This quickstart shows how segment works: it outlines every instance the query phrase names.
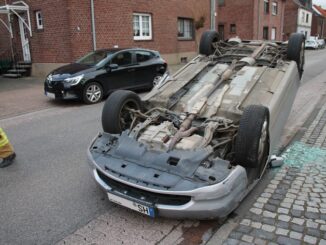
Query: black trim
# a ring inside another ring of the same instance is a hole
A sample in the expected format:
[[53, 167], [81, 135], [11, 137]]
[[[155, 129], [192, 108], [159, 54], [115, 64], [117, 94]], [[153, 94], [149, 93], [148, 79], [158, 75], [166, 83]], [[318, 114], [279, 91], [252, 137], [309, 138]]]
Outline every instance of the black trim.
[[119, 182], [112, 179], [107, 176], [101, 172], [102, 171], [97, 170], [97, 174], [101, 179], [103, 181], [114, 190], [120, 193], [124, 193], [125, 195], [137, 200], [141, 202], [145, 202], [149, 203], [167, 205], [183, 205], [187, 203], [191, 200], [191, 196], [184, 196], [164, 194], [160, 194], [143, 190], [132, 187]]

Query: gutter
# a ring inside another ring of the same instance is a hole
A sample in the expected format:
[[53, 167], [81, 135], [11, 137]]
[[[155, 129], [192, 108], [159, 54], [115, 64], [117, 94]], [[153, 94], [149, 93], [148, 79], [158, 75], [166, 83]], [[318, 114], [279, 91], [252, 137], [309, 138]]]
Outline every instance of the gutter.
[[92, 34], [93, 48], [94, 52], [97, 48], [96, 45], [96, 35], [95, 20], [94, 5], [94, 0], [90, 0], [91, 8], [91, 24]]

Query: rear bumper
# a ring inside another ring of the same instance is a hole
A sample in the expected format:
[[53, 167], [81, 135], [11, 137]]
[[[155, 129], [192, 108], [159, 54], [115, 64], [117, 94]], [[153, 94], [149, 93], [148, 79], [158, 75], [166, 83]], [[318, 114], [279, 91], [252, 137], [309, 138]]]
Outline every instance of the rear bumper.
[[[98, 166], [92, 157], [90, 152], [88, 150], [88, 157], [92, 175], [97, 183], [104, 191], [113, 193], [116, 192], [119, 196], [123, 196], [127, 199], [132, 200], [139, 200], [139, 202], [150, 202], [154, 205], [158, 216], [174, 218], [212, 219], [225, 217], [235, 209], [247, 194], [249, 190], [247, 186], [247, 178], [245, 169], [240, 166], [236, 167], [231, 173], [226, 180], [217, 184], [194, 190], [185, 192], [169, 191], [165, 191], [142, 187], [135, 184], [127, 182], [109, 174]], [[157, 196], [157, 195], [166, 200], [155, 202], [151, 202], [151, 196]], [[119, 188], [111, 185], [111, 180], [115, 182], [119, 182]], [[179, 203], [171, 200], [179, 196], [181, 201]], [[134, 194], [138, 189], [140, 193], [137, 198]]]

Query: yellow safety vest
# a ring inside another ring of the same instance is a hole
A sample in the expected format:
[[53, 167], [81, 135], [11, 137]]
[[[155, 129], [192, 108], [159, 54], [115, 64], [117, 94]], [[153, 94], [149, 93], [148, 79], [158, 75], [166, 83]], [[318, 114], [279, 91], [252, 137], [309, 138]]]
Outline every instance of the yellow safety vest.
[[9, 141], [5, 133], [1, 127], [0, 128], [0, 148], [4, 146], [9, 143]]

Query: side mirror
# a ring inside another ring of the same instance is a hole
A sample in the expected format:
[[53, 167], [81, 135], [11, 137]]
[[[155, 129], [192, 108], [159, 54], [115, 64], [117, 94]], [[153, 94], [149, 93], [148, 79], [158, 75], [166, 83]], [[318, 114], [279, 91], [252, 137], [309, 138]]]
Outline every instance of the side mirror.
[[106, 70], [109, 71], [115, 70], [118, 69], [119, 66], [116, 64], [110, 64], [106, 66]]

